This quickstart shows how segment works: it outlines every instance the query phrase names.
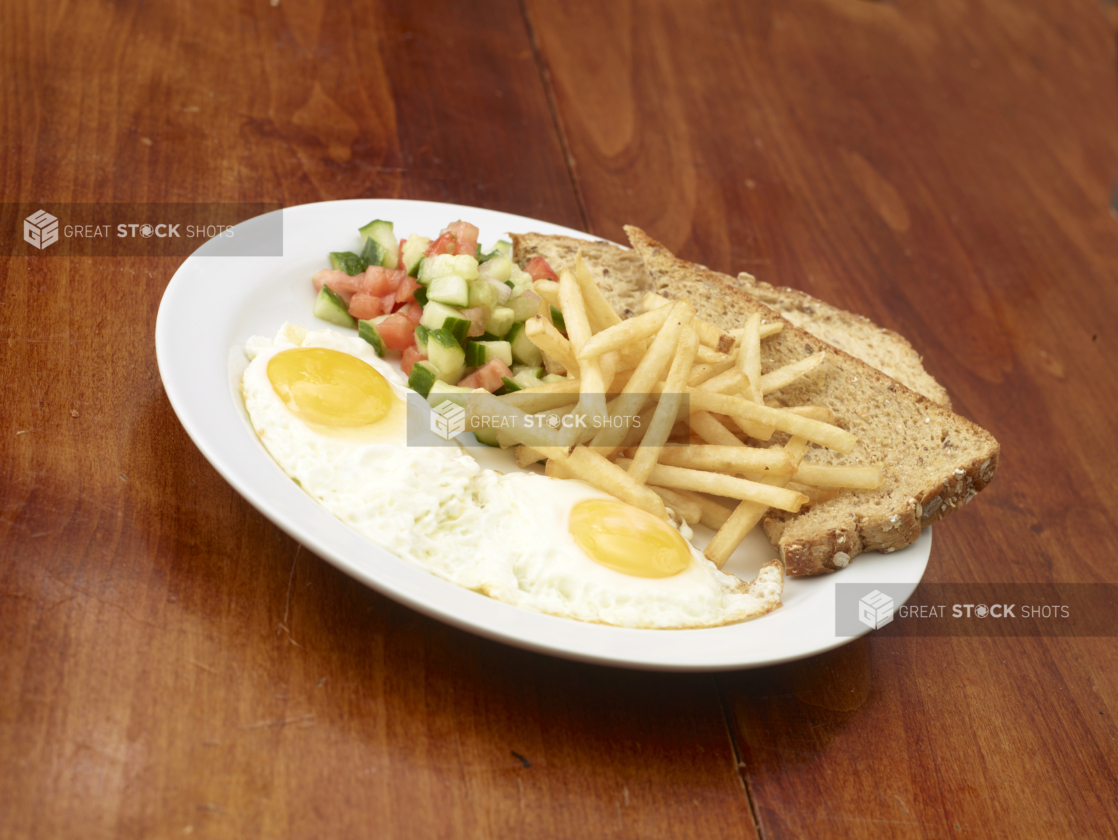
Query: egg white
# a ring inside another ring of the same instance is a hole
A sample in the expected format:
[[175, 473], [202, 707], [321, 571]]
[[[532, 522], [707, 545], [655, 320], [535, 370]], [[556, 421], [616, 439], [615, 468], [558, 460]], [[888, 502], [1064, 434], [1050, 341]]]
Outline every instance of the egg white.
[[[769, 563], [751, 585], [722, 572], [691, 546], [692, 562], [682, 573], [668, 578], [642, 578], [622, 574], [593, 561], [575, 543], [568, 530], [571, 509], [581, 499], [612, 498], [582, 482], [522, 473], [507, 475], [484, 469], [459, 449], [406, 445], [406, 385], [397, 371], [375, 355], [365, 341], [330, 330], [310, 331], [286, 323], [275, 339], [253, 338], [245, 347], [251, 361], [241, 382], [245, 405], [257, 435], [280, 467], [319, 503], [380, 546], [446, 580], [516, 606], [558, 616], [626, 627], [667, 629], [715, 626], [759, 616], [779, 606], [783, 580], [778, 562]], [[272, 388], [266, 365], [277, 352], [299, 346], [328, 348], [353, 355], [372, 365], [389, 383], [399, 403], [382, 422], [358, 432], [339, 433], [307, 424], [291, 412]]]

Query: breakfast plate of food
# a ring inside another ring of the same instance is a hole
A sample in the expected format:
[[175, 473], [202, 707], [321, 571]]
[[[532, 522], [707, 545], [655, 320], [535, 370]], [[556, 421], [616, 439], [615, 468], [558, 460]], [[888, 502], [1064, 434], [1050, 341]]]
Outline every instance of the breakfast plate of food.
[[155, 334], [160, 374], [173, 410], [205, 457], [244, 498], [309, 550], [386, 596], [455, 626], [509, 644], [567, 658], [632, 668], [703, 671], [757, 667], [807, 657], [851, 640], [835, 631], [835, 583], [896, 586], [911, 595], [930, 559], [931, 524], [974, 498], [998, 468], [998, 445], [988, 433], [951, 411], [946, 394], [903, 338], [808, 296], [742, 275], [733, 278], [684, 261], [634, 227], [627, 248], [545, 222], [477, 208], [417, 201], [362, 199], [298, 206], [242, 223], [233, 234], [248, 241], [283, 221], [282, 257], [191, 256], [175, 273], [161, 301]]

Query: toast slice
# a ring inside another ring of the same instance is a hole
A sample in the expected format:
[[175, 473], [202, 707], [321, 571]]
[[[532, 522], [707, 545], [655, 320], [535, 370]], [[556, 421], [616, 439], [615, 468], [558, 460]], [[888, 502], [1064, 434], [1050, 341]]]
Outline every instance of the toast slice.
[[775, 287], [744, 272], [737, 276], [736, 281], [726, 278], [734, 287], [754, 297], [778, 312], [785, 320], [874, 367], [934, 402], [950, 407], [950, 399], [945, 389], [924, 369], [921, 356], [901, 334], [879, 326], [867, 318], [838, 308], [803, 292], [787, 287]]
[[[868, 550], [893, 551], [914, 542], [923, 526], [932, 524], [971, 500], [995, 475], [1001, 447], [987, 431], [849, 354], [826, 343], [786, 320], [784, 330], [764, 342], [763, 372], [794, 362], [822, 349], [827, 359], [814, 373], [777, 392], [780, 400], [789, 405], [825, 405], [834, 412], [836, 424], [854, 434], [859, 442], [847, 457], [813, 445], [806, 460], [824, 464], [881, 464], [884, 484], [875, 490], [845, 492], [794, 514], [771, 510], [762, 523], [768, 538], [778, 549], [790, 575], [811, 575], [842, 569], [855, 555]], [[734, 279], [681, 260], [637, 228], [626, 227], [631, 243], [644, 261], [655, 291], [667, 297], [686, 299], [694, 306], [697, 316], [726, 330], [736, 328], [754, 311], [767, 319], [781, 317], [777, 311], [737, 287]]]
[[[862, 360], [931, 400], [950, 407], [947, 391], [924, 370], [920, 356], [904, 337], [895, 332], [878, 326], [868, 319], [840, 309], [800, 291], [785, 287], [775, 287], [742, 273], [735, 279], [722, 275], [726, 281], [775, 309], [788, 321], [826, 342]], [[522, 268], [531, 257], [541, 256], [556, 270], [573, 269], [576, 254], [581, 247], [588, 266], [616, 311], [625, 318], [638, 313], [643, 296], [653, 288], [644, 263], [635, 252], [603, 241], [590, 242], [569, 237], [529, 233], [512, 236], [515, 257]]]
[[[755, 308], [771, 320], [779, 315], [761, 301], [768, 299], [790, 324], [799, 315], [803, 328], [786, 325], [783, 333], [765, 341], [765, 371], [823, 349], [829, 354], [827, 364], [778, 395], [788, 404], [826, 404], [836, 412], [837, 422], [861, 438], [858, 447], [847, 457], [813, 446], [808, 459], [820, 463], [883, 463], [884, 485], [877, 491], [848, 491], [794, 515], [772, 510], [762, 525], [792, 575], [818, 574], [842, 568], [861, 550], [893, 551], [915, 540], [922, 528], [967, 502], [991, 480], [998, 463], [999, 446], [989, 434], [943, 407], [947, 393], [923, 369], [918, 355], [902, 337], [800, 292], [772, 287], [748, 277], [730, 278], [676, 258], [636, 228], [627, 229], [636, 250], [630, 251], [608, 243], [536, 234], [513, 235], [514, 255], [521, 266], [534, 256], [543, 256], [555, 270], [572, 269], [578, 249], [616, 311], [626, 317], [639, 311], [643, 295], [652, 290], [669, 297], [686, 297], [696, 308], [698, 316], [727, 329], [739, 327]], [[899, 382], [854, 357], [894, 366]], [[818, 331], [840, 340], [847, 352], [821, 343]]]

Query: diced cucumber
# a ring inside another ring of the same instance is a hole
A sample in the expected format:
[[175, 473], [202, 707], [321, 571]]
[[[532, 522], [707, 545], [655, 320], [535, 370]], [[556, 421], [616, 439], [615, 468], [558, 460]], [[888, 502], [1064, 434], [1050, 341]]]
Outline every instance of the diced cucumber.
[[534, 281], [531, 276], [519, 268], [515, 263], [510, 261], [510, 276], [508, 282], [512, 284], [513, 292], [514, 296], [522, 294], [523, 292], [532, 290]]
[[386, 347], [375, 325], [371, 321], [365, 320], [358, 320], [358, 329], [359, 337], [363, 339], [372, 346], [377, 356], [381, 358], [385, 357]]
[[436, 379], [431, 385], [426, 398], [429, 405], [434, 408], [448, 400], [465, 408], [467, 397], [472, 393], [473, 389], [452, 385]]
[[533, 294], [532, 296], [523, 295], [519, 296], [514, 296], [508, 303], [508, 307], [514, 312], [514, 320], [518, 322], [525, 321], [536, 314], [538, 310], [540, 299]]
[[513, 375], [512, 381], [522, 388], [530, 388], [540, 386], [542, 383], [538, 375], [533, 372], [534, 368], [526, 368]]
[[429, 238], [414, 233], [409, 236], [402, 249], [400, 257], [403, 269], [407, 272], [409, 276], [415, 277], [421, 260], [431, 241]]
[[383, 245], [373, 239], [366, 239], [361, 254], [361, 256], [367, 265], [380, 266], [387, 260], [387, 252]]
[[553, 323], [556, 329], [566, 334], [566, 327], [564, 318], [560, 310], [551, 305], [550, 310]]
[[422, 286], [417, 286], [413, 293], [414, 300], [422, 306], [426, 305], [428, 301], [427, 289]]
[[522, 390], [526, 387], [522, 385], [511, 378], [507, 377], [502, 377], [502, 381], [504, 386], [503, 390], [507, 393], [511, 393]]
[[515, 314], [512, 309], [505, 307], [497, 307], [492, 310], [489, 318], [486, 323], [485, 327], [486, 333], [501, 337], [505, 336], [515, 321]]
[[510, 343], [513, 357], [517, 362], [531, 366], [542, 366], [542, 354], [539, 348], [529, 340], [522, 322], [518, 322], [511, 328], [506, 336], [506, 340]]
[[339, 326], [353, 328], [356, 324], [356, 320], [348, 314], [345, 302], [328, 285], [323, 285], [315, 301], [312, 312], [316, 317]]
[[558, 374], [547, 374], [546, 376], [542, 377], [541, 382], [544, 384], [549, 384], [551, 383], [565, 381], [567, 378]]
[[362, 273], [368, 268], [368, 263], [360, 256], [352, 252], [331, 252], [329, 255], [331, 265], [334, 270], [340, 270], [351, 276], [357, 275]]
[[501, 240], [496, 243], [494, 250], [498, 251], [504, 255], [511, 258], [512, 254], [512, 242], [505, 240]]
[[437, 329], [431, 331], [428, 336], [427, 354], [430, 361], [439, 372], [439, 379], [450, 384], [455, 384], [460, 380], [465, 369], [465, 352], [460, 344], [448, 329]]
[[497, 293], [493, 285], [483, 278], [479, 278], [469, 282], [468, 287], [469, 292], [468, 301], [468, 307], [486, 306], [491, 309], [497, 306], [499, 302]]
[[418, 281], [424, 285], [429, 285], [433, 280], [444, 276], [455, 275], [465, 280], [472, 280], [478, 278], [478, 264], [476, 259], [469, 255], [456, 255], [442, 254], [436, 256], [424, 258], [418, 269], [417, 276]]
[[502, 282], [509, 281], [511, 274], [512, 262], [510, 258], [502, 255], [499, 255], [486, 261], [479, 266], [479, 275], [487, 277], [491, 277]]
[[429, 301], [424, 308], [420, 321], [421, 325], [431, 330], [443, 328], [448, 329], [460, 343], [465, 341], [470, 325], [470, 321], [462, 317], [461, 310], [435, 301]]
[[425, 398], [429, 395], [433, 383], [437, 381], [439, 376], [439, 371], [431, 362], [422, 360], [415, 363], [408, 378], [408, 387], [415, 391]]
[[427, 355], [427, 347], [428, 343], [429, 329], [422, 325], [417, 325], [415, 329], [416, 342], [417, 348], [423, 355]]
[[501, 359], [507, 366], [511, 366], [513, 361], [511, 346], [507, 341], [468, 341], [465, 347], [466, 357], [465, 362], [467, 367], [479, 367], [495, 359]]
[[399, 262], [399, 244], [395, 237], [393, 223], [381, 220], [375, 220], [358, 229], [364, 240], [372, 239], [378, 243], [385, 251], [380, 265], [386, 268], [395, 269]]
[[509, 364], [514, 377], [518, 376], [523, 373], [523, 374], [532, 376], [538, 379], [543, 376], [544, 367], [536, 366], [531, 366], [523, 364]]
[[433, 301], [459, 307], [465, 307], [471, 304], [468, 285], [466, 280], [456, 275], [447, 275], [433, 279], [426, 290], [428, 301]]

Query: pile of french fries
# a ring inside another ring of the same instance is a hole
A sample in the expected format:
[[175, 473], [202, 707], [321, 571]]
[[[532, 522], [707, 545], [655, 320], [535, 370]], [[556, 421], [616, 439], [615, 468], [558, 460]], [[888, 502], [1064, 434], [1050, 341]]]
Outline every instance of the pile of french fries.
[[[477, 392], [467, 400], [468, 428], [493, 427], [501, 447], [515, 447], [519, 466], [545, 461], [547, 476], [576, 478], [658, 517], [703, 524], [716, 532], [703, 554], [720, 569], [770, 507], [797, 513], [803, 505], [829, 497], [843, 489], [873, 489], [881, 484], [878, 466], [824, 466], [803, 461], [811, 443], [848, 454], [856, 443], [853, 435], [834, 425], [831, 410], [817, 406], [782, 407], [769, 396], [822, 364], [823, 352], [761, 375], [763, 340], [781, 331], [783, 322], [764, 323], [759, 313], [751, 315], [739, 330], [728, 333], [695, 317], [692, 305], [650, 294], [643, 299], [644, 313], [623, 321], [610, 306], [578, 254], [575, 272], [563, 271], [558, 281], [540, 280], [534, 284], [541, 301], [539, 312], [525, 324], [526, 334], [541, 351], [547, 372], [564, 375], [566, 379], [500, 396]], [[769, 442], [777, 431], [789, 436], [784, 445], [750, 446], [748, 441]], [[553, 324], [551, 307], [562, 313], [566, 336]]]

